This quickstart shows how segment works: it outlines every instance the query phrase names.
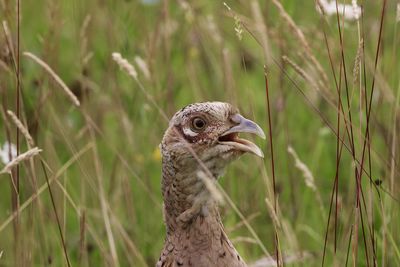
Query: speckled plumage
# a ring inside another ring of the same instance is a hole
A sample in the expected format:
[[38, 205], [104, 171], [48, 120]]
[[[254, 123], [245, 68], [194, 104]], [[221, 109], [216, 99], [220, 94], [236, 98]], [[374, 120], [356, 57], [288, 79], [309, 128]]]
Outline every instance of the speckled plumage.
[[[205, 172], [213, 176], [208, 178], [214, 182], [222, 174], [227, 164], [244, 153], [248, 144], [242, 140], [245, 145], [236, 144], [237, 140], [236, 135], [231, 140], [223, 141], [220, 136], [239, 123], [232, 118], [239, 111], [228, 103], [214, 102], [190, 104], [177, 112], [172, 119], [160, 145], [162, 154], [162, 191], [164, 202], [164, 217], [167, 233], [163, 250], [156, 266], [161, 267], [183, 266], [206, 267], [214, 266], [227, 267], [240, 267], [247, 266], [241, 258], [226, 235], [219, 215], [217, 203], [205, 186], [204, 182], [199, 176], [199, 172]], [[199, 117], [206, 125], [203, 130], [198, 130], [192, 122]], [[208, 171], [204, 170], [205, 166]]]

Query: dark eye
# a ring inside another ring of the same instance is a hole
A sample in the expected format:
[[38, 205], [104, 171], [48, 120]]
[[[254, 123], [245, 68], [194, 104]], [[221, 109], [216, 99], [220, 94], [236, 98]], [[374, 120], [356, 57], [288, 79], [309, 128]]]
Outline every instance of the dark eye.
[[195, 117], [192, 121], [191, 127], [192, 129], [193, 130], [197, 132], [204, 130], [206, 126], [206, 122], [203, 118], [199, 117]]

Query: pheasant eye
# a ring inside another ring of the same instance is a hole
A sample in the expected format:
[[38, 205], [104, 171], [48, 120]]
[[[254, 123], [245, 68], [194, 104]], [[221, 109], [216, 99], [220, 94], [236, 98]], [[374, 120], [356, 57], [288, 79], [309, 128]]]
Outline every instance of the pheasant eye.
[[193, 130], [197, 132], [204, 130], [204, 129], [206, 126], [206, 122], [203, 118], [197, 117], [195, 117], [192, 121], [192, 125], [191, 125]]

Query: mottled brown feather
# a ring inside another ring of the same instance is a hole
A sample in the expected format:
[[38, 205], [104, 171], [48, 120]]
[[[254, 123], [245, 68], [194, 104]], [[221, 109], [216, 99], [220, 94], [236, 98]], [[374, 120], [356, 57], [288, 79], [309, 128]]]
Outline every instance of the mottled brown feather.
[[[162, 252], [156, 266], [161, 267], [183, 266], [206, 267], [214, 266], [227, 267], [242, 267], [247, 266], [237, 252], [225, 233], [218, 210], [217, 204], [208, 191], [203, 182], [197, 175], [201, 167], [193, 152], [207, 167], [214, 177], [210, 178], [216, 180], [222, 173], [227, 164], [242, 154], [241, 152], [225, 150], [219, 152], [216, 142], [218, 136], [232, 126], [229, 116], [237, 113], [237, 110], [227, 103], [214, 102], [191, 104], [178, 112], [173, 117], [160, 145], [163, 157], [162, 166], [162, 190], [164, 201], [164, 218], [166, 226], [167, 234]], [[207, 118], [208, 130], [201, 133], [193, 133], [188, 125], [192, 117], [200, 114]]]

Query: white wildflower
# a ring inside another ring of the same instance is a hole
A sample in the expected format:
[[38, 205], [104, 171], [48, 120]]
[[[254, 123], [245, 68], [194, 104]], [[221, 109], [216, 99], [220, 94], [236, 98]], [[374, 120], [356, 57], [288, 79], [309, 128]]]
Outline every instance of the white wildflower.
[[397, 6], [396, 21], [396, 22], [400, 22], [400, 3], [398, 3]]
[[361, 9], [359, 5], [358, 7], [357, 0], [352, 0], [353, 15], [354, 15], [355, 20], [358, 20], [360, 18], [361, 14]]
[[[319, 1], [319, 5], [317, 5], [317, 10], [322, 13], [326, 14], [327, 16], [336, 15], [336, 14], [338, 10], [339, 15], [343, 15], [344, 19], [347, 20], [352, 21], [357, 20], [360, 18], [361, 14], [361, 7], [357, 5], [357, 1], [356, 0], [352, 0], [352, 4], [351, 5], [338, 3], [336, 7], [336, 1], [320, 0]], [[320, 8], [322, 8], [324, 12], [321, 12]]]
[[[17, 156], [17, 150], [15, 145], [11, 143], [11, 145], [9, 142], [5, 142], [2, 148], [1, 150], [0, 148], [0, 157], [1, 161], [5, 164], [8, 164], [11, 160]], [[11, 158], [10, 156], [11, 153]]]

